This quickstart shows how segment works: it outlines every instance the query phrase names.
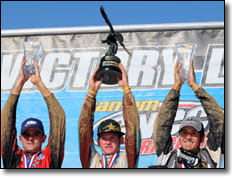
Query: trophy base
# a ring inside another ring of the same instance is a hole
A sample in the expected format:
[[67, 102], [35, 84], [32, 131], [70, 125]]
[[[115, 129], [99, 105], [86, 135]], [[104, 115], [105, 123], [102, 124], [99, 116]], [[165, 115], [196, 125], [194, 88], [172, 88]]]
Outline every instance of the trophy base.
[[120, 69], [116, 67], [104, 67], [106, 68], [102, 68], [102, 70], [99, 70], [96, 74], [96, 79], [98, 80], [102, 79], [101, 78], [102, 75], [104, 79], [103, 78], [103, 83], [109, 85], [119, 84], [118, 83], [117, 77], [119, 77], [120, 81], [122, 78], [122, 73]]
[[113, 85], [118, 83], [117, 77], [119, 77], [121, 81], [122, 77], [122, 73], [120, 69], [118, 68], [118, 64], [121, 62], [119, 58], [116, 56], [107, 56], [109, 55], [102, 57], [100, 63], [98, 72], [96, 74], [96, 79], [99, 80], [100, 80], [102, 75], [104, 79], [103, 82], [103, 83], [109, 85]]

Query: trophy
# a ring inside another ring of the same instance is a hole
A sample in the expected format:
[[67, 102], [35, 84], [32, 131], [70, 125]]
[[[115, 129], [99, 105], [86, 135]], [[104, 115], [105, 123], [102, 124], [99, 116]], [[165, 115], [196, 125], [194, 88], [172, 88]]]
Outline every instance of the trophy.
[[24, 54], [26, 62], [23, 67], [24, 74], [27, 75], [33, 75], [35, 71], [34, 61], [37, 60], [41, 59], [44, 55], [43, 53], [43, 49], [40, 41], [28, 41], [30, 42], [25, 42], [23, 43], [24, 47]]
[[104, 43], [107, 43], [109, 46], [108, 51], [104, 54], [106, 55], [102, 57], [100, 61], [99, 69], [96, 74], [96, 79], [99, 80], [100, 80], [102, 76], [104, 78], [103, 81], [104, 84], [113, 85], [118, 83], [117, 76], [121, 81], [122, 77], [122, 73], [118, 66], [118, 65], [121, 61], [119, 57], [115, 56], [115, 53], [116, 55], [118, 49], [118, 45], [117, 42], [121, 45], [128, 54], [131, 55], [127, 49], [126, 49], [124, 44], [123, 43], [123, 36], [119, 33], [114, 31], [114, 30], [104, 10], [103, 6], [101, 6], [100, 9], [100, 11], [103, 17], [110, 28], [110, 32], [105, 40], [101, 40], [103, 44]]
[[179, 72], [180, 80], [185, 81], [183, 80], [187, 80], [189, 79], [190, 63], [195, 48], [195, 44], [175, 44], [176, 48], [176, 52], [178, 56], [179, 63], [181, 66]]

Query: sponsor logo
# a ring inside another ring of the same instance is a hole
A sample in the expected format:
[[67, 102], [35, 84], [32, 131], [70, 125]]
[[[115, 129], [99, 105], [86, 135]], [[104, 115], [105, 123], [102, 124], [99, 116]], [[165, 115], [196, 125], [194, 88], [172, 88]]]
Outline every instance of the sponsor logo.
[[37, 165], [40, 163], [38, 161], [34, 163], [31, 168], [37, 168]]
[[27, 124], [26, 122], [25, 127], [29, 126], [30, 125], [36, 125], [38, 123], [35, 121], [27, 121]]
[[42, 154], [41, 154], [37, 156], [36, 160], [41, 160], [45, 158], [46, 157]]

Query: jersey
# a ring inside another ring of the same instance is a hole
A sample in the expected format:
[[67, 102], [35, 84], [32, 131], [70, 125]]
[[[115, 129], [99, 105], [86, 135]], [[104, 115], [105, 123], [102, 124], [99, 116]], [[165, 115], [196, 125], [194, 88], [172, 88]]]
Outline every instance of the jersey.
[[20, 165], [15, 168], [50, 168], [51, 160], [50, 155], [51, 153], [51, 149], [49, 147], [45, 147], [43, 151], [38, 152], [34, 154], [31, 158], [27, 157], [23, 150], [19, 149], [20, 159], [21, 159], [19, 164]]

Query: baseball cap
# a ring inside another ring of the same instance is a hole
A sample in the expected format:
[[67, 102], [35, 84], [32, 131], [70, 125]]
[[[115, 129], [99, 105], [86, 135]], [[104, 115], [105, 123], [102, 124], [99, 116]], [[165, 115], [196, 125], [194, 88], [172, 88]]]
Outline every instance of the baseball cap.
[[121, 132], [121, 128], [119, 123], [116, 121], [111, 119], [107, 119], [109, 120], [106, 120], [100, 123], [99, 127], [98, 128], [98, 134], [97, 132], [98, 137], [103, 133], [117, 133], [121, 135], [125, 135], [123, 134], [125, 133]]
[[22, 134], [29, 128], [35, 128], [43, 134], [44, 134], [44, 129], [43, 125], [41, 121], [35, 118], [29, 118], [27, 119], [22, 123], [21, 128], [21, 134]]
[[189, 118], [185, 118], [179, 128], [179, 132], [183, 127], [189, 126], [192, 127], [199, 132], [199, 130], [200, 132], [202, 128], [202, 124], [199, 117], [187, 117]]

